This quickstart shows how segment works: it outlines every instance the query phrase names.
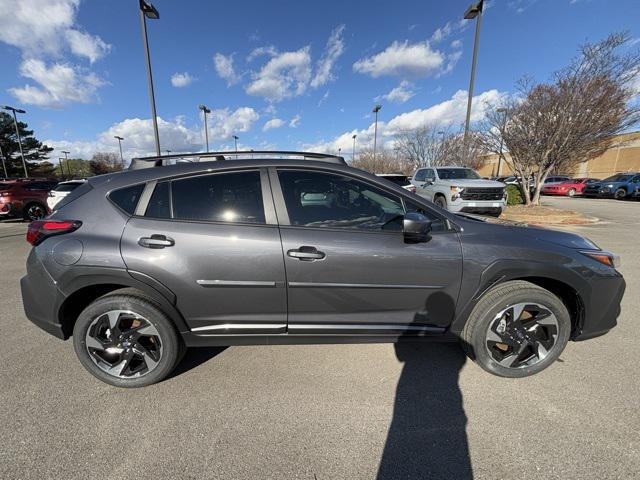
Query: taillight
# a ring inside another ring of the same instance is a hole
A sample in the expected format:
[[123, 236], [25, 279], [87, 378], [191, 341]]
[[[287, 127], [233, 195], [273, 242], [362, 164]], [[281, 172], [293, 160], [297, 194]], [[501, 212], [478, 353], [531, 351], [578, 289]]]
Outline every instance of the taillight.
[[59, 235], [75, 231], [82, 225], [82, 222], [73, 220], [40, 220], [29, 223], [26, 239], [31, 245], [36, 246], [50, 236]]

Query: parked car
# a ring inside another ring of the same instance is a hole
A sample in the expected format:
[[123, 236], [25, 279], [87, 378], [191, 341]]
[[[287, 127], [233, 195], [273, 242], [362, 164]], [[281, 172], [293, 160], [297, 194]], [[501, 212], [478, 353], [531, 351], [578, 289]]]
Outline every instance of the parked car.
[[599, 182], [599, 179], [587, 178], [577, 178], [575, 179], [570, 179], [563, 182], [545, 184], [542, 189], [542, 193], [545, 195], [560, 195], [572, 197], [576, 195], [581, 195], [587, 185]]
[[478, 213], [499, 216], [506, 207], [506, 185], [500, 182], [482, 179], [474, 170], [465, 167], [445, 166], [446, 167], [422, 168], [417, 170], [410, 182], [416, 187], [417, 194], [452, 212]]
[[191, 155], [193, 162], [162, 166], [163, 158], [134, 159], [129, 171], [93, 177], [65, 197], [48, 219], [30, 223], [26, 239], [33, 245], [21, 285], [24, 307], [29, 320], [62, 340], [71, 337], [81, 365], [100, 380], [120, 387], [137, 387], [160, 381], [174, 369], [187, 347], [225, 345], [389, 342], [406, 341], [460, 341], [469, 356], [488, 372], [505, 377], [527, 377], [555, 363], [569, 340], [582, 340], [603, 334], [615, 326], [626, 282], [616, 268], [618, 259], [583, 237], [570, 233], [485, 221], [476, 216], [456, 215], [417, 195], [367, 172], [349, 167], [341, 157], [307, 153], [273, 152], [270, 159], [251, 159], [251, 153], [216, 153]]
[[22, 217], [27, 220], [35, 220], [43, 218], [47, 213], [47, 198], [50, 190], [57, 185], [57, 181], [49, 180], [19, 179], [17, 180], [8, 180], [0, 182], [0, 218], [5, 217]]
[[72, 180], [70, 181], [60, 182], [57, 186], [50, 191], [47, 200], [47, 205], [50, 211], [52, 211], [57, 203], [71, 192], [84, 183], [87, 180]]
[[410, 179], [407, 175], [399, 174], [375, 174], [380, 177], [388, 180], [400, 186], [405, 189], [415, 193], [417, 188], [411, 183]]
[[597, 197], [601, 198], [608, 197], [612, 197], [616, 199], [623, 199], [631, 196], [636, 186], [640, 184], [640, 172], [632, 173], [618, 173], [599, 182], [588, 185], [583, 192], [584, 197]]

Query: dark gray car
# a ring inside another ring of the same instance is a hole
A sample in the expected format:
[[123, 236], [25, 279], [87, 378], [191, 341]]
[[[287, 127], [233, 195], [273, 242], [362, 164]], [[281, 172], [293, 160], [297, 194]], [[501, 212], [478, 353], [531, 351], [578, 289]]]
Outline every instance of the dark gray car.
[[[127, 387], [145, 386], [165, 378], [181, 359], [186, 347], [225, 345], [460, 340], [467, 353], [488, 372], [507, 377], [522, 377], [536, 373], [556, 361], [568, 341], [599, 336], [615, 326], [626, 282], [616, 268], [616, 257], [577, 235], [508, 224], [489, 223], [475, 217], [452, 214], [393, 183], [346, 165], [341, 157], [313, 154], [247, 152], [238, 154], [204, 154], [135, 160], [129, 171], [91, 178], [59, 203], [47, 219], [30, 224], [27, 240], [34, 245], [27, 262], [27, 274], [21, 282], [25, 312], [31, 321], [62, 340], [72, 336], [79, 360], [93, 375], [110, 384]], [[166, 165], [174, 160], [191, 162]]]

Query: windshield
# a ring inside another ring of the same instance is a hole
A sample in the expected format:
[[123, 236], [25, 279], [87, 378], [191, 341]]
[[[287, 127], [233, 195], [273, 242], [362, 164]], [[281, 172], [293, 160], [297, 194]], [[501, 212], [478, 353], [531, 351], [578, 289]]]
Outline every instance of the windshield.
[[464, 168], [437, 168], [437, 172], [440, 179], [446, 180], [453, 179], [480, 179], [481, 177], [474, 171], [470, 169]]
[[622, 182], [627, 181], [631, 179], [632, 175], [616, 174], [603, 180], [603, 182]]

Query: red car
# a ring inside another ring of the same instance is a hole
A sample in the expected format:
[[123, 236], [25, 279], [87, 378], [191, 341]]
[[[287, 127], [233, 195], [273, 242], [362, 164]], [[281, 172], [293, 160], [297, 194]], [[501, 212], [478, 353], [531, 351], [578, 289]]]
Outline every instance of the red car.
[[545, 195], [557, 195], [568, 196], [581, 195], [584, 189], [588, 184], [598, 182], [598, 179], [588, 178], [574, 178], [561, 182], [548, 184], [543, 187], [542, 192]]
[[11, 179], [7, 180], [0, 180], [0, 218], [12, 216], [13, 217], [18, 217], [22, 216], [24, 219], [34, 221], [42, 218], [47, 215], [47, 198], [51, 189], [57, 185], [58, 181], [35, 179], [22, 179], [14, 180]]

